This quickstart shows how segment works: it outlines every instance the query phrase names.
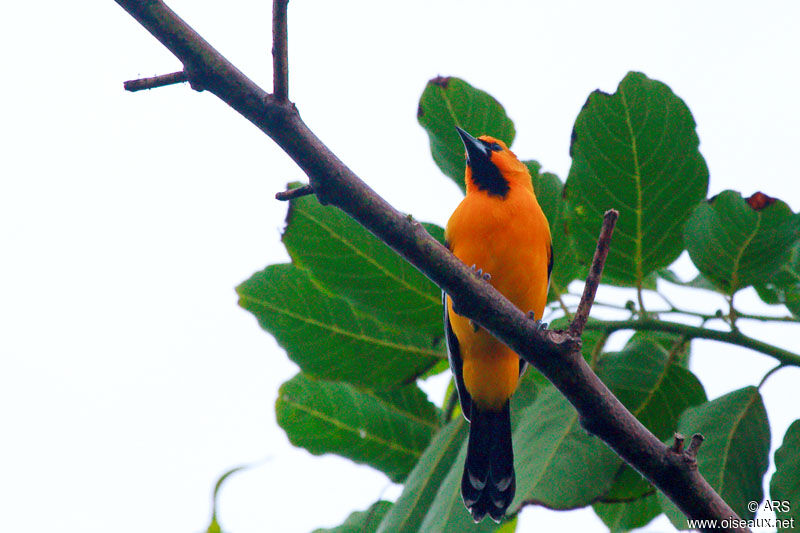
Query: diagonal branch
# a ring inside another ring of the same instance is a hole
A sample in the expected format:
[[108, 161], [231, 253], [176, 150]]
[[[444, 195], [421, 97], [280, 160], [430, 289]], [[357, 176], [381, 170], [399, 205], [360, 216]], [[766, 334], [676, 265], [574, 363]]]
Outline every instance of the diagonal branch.
[[[680, 457], [676, 457], [622, 405], [592, 371], [580, 355], [580, 341], [566, 333], [543, 330], [490, 285], [478, 279], [467, 267], [427, 233], [419, 223], [397, 211], [363, 182], [310, 131], [293, 105], [279, 95], [267, 94], [229, 62], [160, 0], [115, 0], [182, 61], [194, 88], [210, 91], [241, 114], [274, 140], [308, 176], [314, 192], [321, 203], [328, 203], [340, 208], [391, 247], [449, 294], [461, 314], [477, 322], [535, 366], [569, 399], [580, 415], [584, 427], [601, 438], [624, 459], [642, 473], [676, 503], [691, 518], [721, 520], [737, 516], [695, 469], [690, 469]], [[747, 531], [732, 527], [729, 531]]]
[[610, 242], [619, 213], [614, 209], [605, 212], [603, 223], [590, 270], [586, 280], [583, 294], [573, 320], [570, 325], [569, 334], [575, 337], [580, 337], [586, 324], [601, 278], [604, 266], [610, 247]]

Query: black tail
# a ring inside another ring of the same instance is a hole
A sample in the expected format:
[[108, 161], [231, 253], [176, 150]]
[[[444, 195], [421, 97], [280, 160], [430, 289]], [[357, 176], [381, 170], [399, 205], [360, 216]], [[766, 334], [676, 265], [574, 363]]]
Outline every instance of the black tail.
[[472, 402], [468, 447], [461, 487], [464, 503], [476, 523], [481, 521], [487, 513], [496, 522], [501, 521], [515, 494], [515, 479], [509, 405], [508, 401], [500, 411], [481, 410]]

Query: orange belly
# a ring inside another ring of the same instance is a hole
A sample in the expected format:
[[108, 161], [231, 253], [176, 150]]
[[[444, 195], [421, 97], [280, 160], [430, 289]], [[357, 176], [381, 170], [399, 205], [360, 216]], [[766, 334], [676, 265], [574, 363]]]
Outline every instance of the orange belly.
[[[447, 226], [446, 238], [453, 253], [467, 265], [474, 265], [491, 275], [490, 283], [524, 312], [534, 311], [538, 319], [542, 317], [547, 295], [550, 237], [549, 226], [533, 194], [525, 190], [512, 190], [505, 199], [484, 194], [468, 195], [455, 211]], [[516, 389], [519, 375], [519, 356], [482, 328], [475, 329], [469, 320], [454, 313], [449, 296], [447, 302], [452, 329], [459, 341], [465, 385], [477, 406], [498, 410]]]

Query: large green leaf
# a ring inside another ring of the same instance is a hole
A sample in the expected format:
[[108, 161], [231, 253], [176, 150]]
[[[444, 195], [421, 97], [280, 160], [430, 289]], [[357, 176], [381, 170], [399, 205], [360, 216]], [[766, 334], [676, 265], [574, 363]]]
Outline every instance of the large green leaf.
[[[295, 265], [309, 272], [313, 280], [330, 292], [346, 299], [365, 313], [401, 328], [415, 330], [428, 336], [429, 347], [443, 338], [441, 290], [427, 278], [390, 248], [339, 209], [320, 205], [312, 195], [292, 200], [287, 217], [287, 226], [282, 239]], [[426, 229], [443, 241], [443, 229], [427, 224]]]
[[[677, 430], [684, 435], [702, 434], [705, 438], [697, 457], [699, 471], [717, 492], [742, 519], [752, 519], [755, 513], [748, 508], [748, 501], [760, 502], [763, 497], [762, 480], [768, 466], [768, 457], [770, 446], [770, 430], [766, 412], [760, 393], [756, 387], [748, 386], [698, 406], [687, 409], [681, 417]], [[682, 512], [660, 492], [659, 499], [665, 514], [678, 529], [687, 529], [688, 525]]]
[[392, 507], [392, 503], [387, 501], [380, 500], [375, 503], [366, 510], [354, 512], [350, 514], [343, 524], [337, 527], [328, 529], [317, 529], [312, 533], [374, 533], [383, 518]]
[[[772, 501], [780, 501], [780, 505], [774, 506], [777, 518], [783, 520], [794, 521], [795, 527], [800, 526], [800, 452], [800, 418], [791, 424], [786, 433], [781, 447], [775, 453], [775, 462], [776, 470], [772, 477], [770, 484], [770, 497]], [[790, 527], [780, 527], [779, 530], [789, 531]]]
[[473, 87], [463, 80], [453, 77], [438, 77], [429, 81], [420, 99], [417, 118], [429, 136], [431, 151], [434, 160], [443, 173], [455, 181], [465, 191], [464, 175], [465, 171], [465, 149], [455, 129], [457, 125], [474, 136], [489, 135], [504, 141], [510, 147], [515, 135], [514, 123], [508, 118], [502, 105], [489, 94]]
[[731, 294], [750, 285], [768, 283], [789, 260], [792, 246], [800, 236], [800, 220], [784, 202], [757, 193], [745, 200], [739, 193], [734, 191], [725, 191], [696, 207], [685, 227], [684, 241], [692, 260], [702, 274], [724, 293]]
[[623, 464], [615, 476], [614, 481], [610, 489], [601, 497], [599, 501], [605, 503], [617, 503], [634, 501], [655, 492], [654, 487], [640, 474], [635, 470], [626, 464]]
[[620, 533], [643, 527], [651, 521], [662, 512], [655, 491], [645, 496], [629, 502], [611, 503], [595, 503], [592, 508], [609, 529], [610, 533]]
[[772, 277], [762, 284], [758, 284], [754, 287], [762, 300], [769, 304], [784, 304], [794, 316], [800, 318], [800, 243], [796, 243], [791, 249], [789, 258]]
[[588, 505], [607, 491], [621, 463], [620, 459], [599, 439], [590, 435], [579, 425], [577, 413], [560, 392], [549, 386], [538, 395], [535, 402], [525, 409], [513, 434], [515, 460], [517, 471], [517, 494], [511, 508], [516, 511], [524, 504], [536, 503], [553, 509], [571, 509]]
[[705, 197], [708, 186], [708, 169], [699, 151], [694, 119], [683, 101], [664, 84], [647, 78], [644, 74], [631, 72], [621, 82], [613, 95], [597, 91], [592, 93], [576, 119], [571, 147], [572, 163], [566, 185], [566, 196], [572, 207], [568, 221], [578, 260], [587, 266], [593, 256], [604, 212], [614, 207], [620, 213], [604, 272], [604, 280], [629, 285], [641, 284], [647, 275], [657, 269], [670, 265], [681, 254], [683, 225], [698, 202]]
[[656, 342], [665, 352], [669, 356], [675, 359], [686, 367], [691, 356], [691, 341], [678, 334], [656, 331], [637, 331], [629, 340], [627, 344], [632, 345], [640, 341]]
[[642, 335], [632, 338], [622, 351], [602, 358], [596, 371], [600, 377], [609, 387], [615, 395], [643, 424], [661, 440], [667, 439], [675, 432], [680, 417], [686, 408], [701, 404], [706, 401], [706, 394], [700, 381], [687, 369], [680, 364], [680, 355], [678, 351], [669, 352], [658, 342], [657, 337], [652, 338]]
[[438, 427], [438, 416], [435, 408], [427, 400], [423, 392], [413, 385], [383, 393], [369, 392], [344, 383], [320, 381], [301, 373], [282, 385], [276, 403], [276, 416], [278, 423], [286, 432], [289, 439], [295, 446], [302, 447], [314, 454], [335, 453], [381, 470], [395, 482], [401, 482], [414, 466]]
[[442, 482], [450, 471], [468, 433], [468, 425], [462, 417], [458, 416], [438, 432], [409, 475], [402, 493], [389, 513], [385, 516], [378, 529], [382, 533], [407, 533], [419, 531], [420, 526], [428, 513]]
[[559, 295], [565, 293], [570, 282], [578, 276], [577, 264], [569, 235], [569, 229], [565, 218], [568, 212], [563, 195], [563, 184], [557, 175], [550, 173], [541, 173], [539, 163], [535, 161], [526, 161], [525, 163], [531, 174], [537, 199], [549, 223], [552, 240], [554, 265], [551, 273], [549, 301], [555, 300]]
[[[701, 383], [681, 362], [684, 352], [669, 339], [659, 334], [639, 332], [631, 338], [622, 351], [604, 356], [597, 365], [597, 373], [626, 407], [652, 432], [660, 439], [665, 440], [674, 433], [678, 425], [679, 418], [687, 407], [701, 404], [706, 401], [706, 394]], [[653, 487], [639, 474], [627, 465], [623, 465], [611, 488], [603, 497], [603, 501], [612, 502], [636, 499], [654, 491]]]
[[240, 305], [254, 314], [263, 328], [272, 333], [291, 359], [305, 372], [325, 379], [342, 380], [371, 387], [394, 386], [412, 381], [443, 357], [442, 349], [431, 347], [430, 337], [417, 332], [390, 327], [355, 310], [351, 304], [319, 289], [303, 271], [289, 264], [270, 265], [266, 270], [255, 274], [237, 288]]

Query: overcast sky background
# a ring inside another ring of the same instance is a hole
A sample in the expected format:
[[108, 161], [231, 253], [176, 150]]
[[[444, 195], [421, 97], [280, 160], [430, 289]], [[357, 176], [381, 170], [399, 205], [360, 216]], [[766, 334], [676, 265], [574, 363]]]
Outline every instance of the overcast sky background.
[[[199, 532], [208, 524], [212, 484], [222, 472], [241, 463], [260, 462], [258, 466], [231, 478], [223, 489], [219, 520], [228, 532], [307, 532], [317, 527], [338, 525], [351, 511], [365, 508], [382, 495], [393, 500], [401, 491], [378, 472], [334, 456], [316, 457], [290, 446], [273, 416], [277, 388], [298, 370], [249, 314], [237, 307], [233, 287], [267, 265], [288, 260], [278, 239], [287, 207], [272, 198], [287, 182], [306, 178], [272, 141], [210, 94], [179, 86], [133, 94], [122, 91], [123, 80], [180, 70], [180, 63], [113, 1], [86, 2], [11, 2], [0, 19], [4, 82], [0, 88], [0, 411], [0, 513], [5, 530], [20, 532]], [[565, 178], [569, 168], [568, 147], [573, 121], [589, 93], [597, 87], [611, 93], [628, 70], [639, 70], [668, 84], [691, 108], [711, 174], [710, 195], [729, 188], [750, 195], [758, 189], [800, 208], [797, 168], [800, 66], [800, 5], [796, 2], [476, 2], [374, 2], [293, 0], [289, 6], [290, 93], [311, 129], [361, 177], [400, 210], [443, 225], [462, 196], [430, 160], [427, 137], [415, 118], [418, 99], [429, 77], [455, 74], [500, 99], [517, 126], [516, 153]], [[271, 85], [270, 2], [177, 0], [168, 4], [244, 72], [269, 91]], [[716, 343], [694, 341], [693, 367], [711, 398], [758, 381], [774, 360]], [[761, 388], [771, 420], [773, 452], [798, 412], [798, 369], [784, 369]], [[591, 510], [564, 513], [528, 508], [521, 515], [519, 531], [601, 530]], [[796, 352], [799, 327], [746, 323], [743, 331]], [[717, 310], [722, 302], [671, 289], [673, 297], [698, 310]], [[736, 297], [742, 309], [780, 315], [786, 310], [759, 305], [751, 289]], [[447, 378], [441, 378], [426, 387], [438, 403]], [[664, 518], [645, 528], [651, 532], [673, 530]], [[694, 271], [684, 255], [678, 271], [687, 278]], [[609, 292], [601, 297], [624, 301], [628, 296]]]

